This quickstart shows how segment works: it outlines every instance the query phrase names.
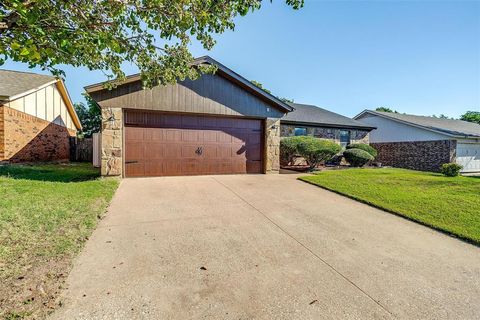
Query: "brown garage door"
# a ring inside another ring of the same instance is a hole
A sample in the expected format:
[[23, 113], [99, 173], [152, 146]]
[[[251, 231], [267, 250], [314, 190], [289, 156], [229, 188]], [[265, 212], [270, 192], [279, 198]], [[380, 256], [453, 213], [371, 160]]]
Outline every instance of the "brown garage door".
[[191, 115], [178, 115], [131, 111], [127, 111], [125, 115], [125, 175], [130, 177], [137, 176], [162, 176], [216, 174], [263, 173], [263, 159], [262, 146], [263, 128], [261, 120], [216, 117]]

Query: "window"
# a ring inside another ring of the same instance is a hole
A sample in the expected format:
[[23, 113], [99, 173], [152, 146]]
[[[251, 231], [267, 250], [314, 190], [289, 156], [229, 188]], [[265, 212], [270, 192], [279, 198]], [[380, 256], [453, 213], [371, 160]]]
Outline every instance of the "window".
[[341, 130], [340, 133], [340, 145], [343, 147], [345, 147], [350, 144], [350, 131], [346, 130]]
[[294, 132], [295, 136], [306, 136], [307, 134], [307, 129], [304, 127], [296, 127]]

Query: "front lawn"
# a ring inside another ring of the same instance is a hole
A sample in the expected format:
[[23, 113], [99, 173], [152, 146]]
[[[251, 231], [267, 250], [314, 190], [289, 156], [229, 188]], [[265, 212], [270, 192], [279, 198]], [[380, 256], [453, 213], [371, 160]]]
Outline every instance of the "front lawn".
[[353, 169], [324, 171], [314, 175], [299, 178], [302, 180], [400, 215], [454, 235], [480, 245], [480, 177], [445, 177], [439, 174], [401, 169], [385, 168], [383, 169]]
[[56, 304], [55, 300], [60, 292], [63, 281], [68, 273], [73, 258], [82, 246], [96, 225], [98, 218], [102, 216], [118, 185], [118, 179], [99, 179], [99, 172], [89, 164], [55, 164], [30, 166], [26, 165], [0, 165], [0, 283], [0, 318], [12, 319], [29, 318], [43, 318]]

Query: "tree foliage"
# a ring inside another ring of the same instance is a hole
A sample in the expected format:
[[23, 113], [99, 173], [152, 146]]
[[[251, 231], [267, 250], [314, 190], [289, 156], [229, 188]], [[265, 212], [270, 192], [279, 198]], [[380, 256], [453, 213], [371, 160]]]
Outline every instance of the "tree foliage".
[[398, 113], [397, 111], [387, 107], [378, 107], [374, 110], [381, 112], [387, 112], [394, 113]]
[[374, 161], [374, 157], [371, 154], [364, 150], [356, 148], [351, 148], [353, 149], [348, 149], [343, 152], [343, 155], [346, 161], [353, 167], [362, 167], [370, 161]]
[[263, 87], [263, 84], [255, 80], [251, 80], [250, 82], [257, 87], [270, 94], [271, 94], [273, 93], [269, 90]]
[[88, 96], [86, 95], [87, 105], [81, 102], [79, 103], [75, 103], [74, 106], [76, 112], [79, 118], [82, 125], [82, 130], [81, 134], [85, 137], [91, 137], [93, 133], [100, 132], [101, 128], [101, 110], [97, 103]]
[[480, 112], [476, 111], [467, 111], [467, 112], [462, 115], [461, 114], [460, 120], [462, 120], [475, 123], [480, 124]]
[[291, 136], [293, 137], [288, 137], [281, 139], [280, 144], [280, 159], [282, 163], [287, 164], [289, 165], [293, 163], [294, 158], [298, 153], [298, 144], [302, 141], [303, 137], [301, 136]]
[[312, 170], [318, 166], [322, 162], [326, 161], [330, 159], [341, 150], [340, 145], [328, 140], [307, 136], [302, 136], [297, 146], [297, 150], [300, 156], [302, 156], [307, 162], [309, 166], [310, 170]]
[[375, 158], [376, 158], [378, 154], [377, 150], [368, 144], [360, 143], [355, 143], [347, 146], [346, 149], [359, 149], [363, 150], [367, 152]]
[[[191, 78], [196, 79], [202, 72], [213, 71], [206, 67], [196, 68], [191, 65], [193, 58], [188, 48], [192, 38], [197, 40], [205, 49], [210, 50], [215, 44], [214, 35], [235, 28], [234, 17], [243, 16], [261, 7], [262, 2], [258, 0], [102, 0], [95, 1], [87, 0], [36, 0], [32, 1], [16, 0], [2, 0], [0, 4], [0, 64], [7, 59], [27, 63], [32, 67], [39, 67], [49, 70], [56, 75], [62, 75], [61, 65], [85, 66], [92, 70], [103, 70], [109, 79], [124, 79], [125, 75], [121, 69], [122, 63], [130, 62], [136, 65], [140, 72], [145, 86], [151, 87], [157, 84], [175, 83], [179, 79]], [[285, 0], [288, 6], [298, 9], [303, 6], [303, 0]]]

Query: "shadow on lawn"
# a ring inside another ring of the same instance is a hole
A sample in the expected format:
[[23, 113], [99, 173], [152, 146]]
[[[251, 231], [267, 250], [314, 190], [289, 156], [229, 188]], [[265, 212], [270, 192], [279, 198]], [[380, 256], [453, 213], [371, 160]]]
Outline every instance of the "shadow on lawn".
[[34, 180], [38, 181], [61, 182], [67, 183], [70, 182], [79, 182], [93, 180], [99, 177], [100, 175], [99, 169], [95, 168], [89, 163], [59, 163], [55, 164], [14, 164], [0, 165], [0, 177], [4, 177], [14, 179]]

